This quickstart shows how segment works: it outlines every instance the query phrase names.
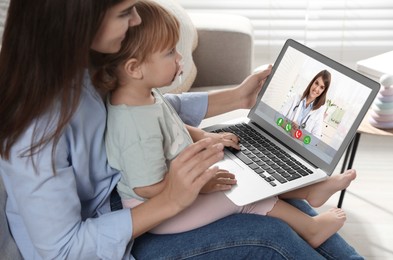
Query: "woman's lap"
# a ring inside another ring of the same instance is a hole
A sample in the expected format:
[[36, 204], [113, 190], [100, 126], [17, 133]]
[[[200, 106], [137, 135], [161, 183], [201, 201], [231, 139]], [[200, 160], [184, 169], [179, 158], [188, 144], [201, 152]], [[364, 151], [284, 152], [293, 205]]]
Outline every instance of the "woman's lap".
[[133, 247], [133, 255], [138, 259], [185, 259], [189, 258], [198, 259], [259, 259], [262, 255], [267, 259], [322, 259], [311, 247], [308, 253], [306, 249], [296, 254], [296, 247], [301, 248], [308, 248], [308, 244], [298, 237], [296, 233], [280, 220], [253, 214], [235, 214], [203, 227], [195, 230], [174, 235], [158, 235], [146, 234], [135, 241]]
[[[322, 245], [317, 251], [313, 249], [303, 240], [285, 223], [277, 219], [264, 216], [249, 214], [234, 214], [201, 228], [196, 229], [192, 231], [173, 235], [153, 235], [148, 233], [135, 240], [133, 247], [133, 255], [138, 259], [184, 259], [188, 258], [199, 259], [260, 259], [262, 255], [264, 259], [362, 259], [340, 236], [336, 235], [331, 238]], [[309, 214], [316, 214], [305, 202], [292, 200], [291, 199], [290, 203]]]

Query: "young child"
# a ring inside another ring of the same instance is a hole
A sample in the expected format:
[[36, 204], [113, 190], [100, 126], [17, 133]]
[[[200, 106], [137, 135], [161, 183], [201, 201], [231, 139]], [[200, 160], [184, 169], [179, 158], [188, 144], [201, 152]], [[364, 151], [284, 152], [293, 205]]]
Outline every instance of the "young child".
[[[117, 187], [124, 207], [134, 207], [159, 193], [166, 184], [166, 178], [171, 161], [188, 145], [202, 138], [210, 137], [228, 146], [239, 148], [237, 137], [229, 133], [214, 134], [205, 132], [201, 129], [185, 126], [169, 104], [156, 88], [168, 85], [175, 79], [181, 70], [180, 66], [181, 56], [176, 50], [176, 44], [179, 38], [179, 23], [176, 18], [154, 2], [145, 0], [137, 2], [136, 7], [143, 23], [136, 27], [132, 27], [124, 40], [120, 52], [103, 57], [104, 65], [94, 74], [94, 80], [97, 86], [111, 90], [111, 94], [107, 99], [108, 118], [106, 140], [108, 159], [111, 166], [122, 171], [122, 177]], [[182, 232], [197, 228], [234, 213], [246, 213], [266, 215], [278, 218], [286, 222], [313, 247], [317, 247], [342, 227], [346, 219], [345, 213], [340, 209], [333, 209], [314, 217], [310, 217], [281, 199], [282, 198], [298, 198], [305, 199], [314, 207], [320, 206], [334, 193], [347, 187], [356, 176], [355, 171], [349, 171], [345, 174], [334, 176], [325, 181], [281, 195], [251, 204], [241, 207], [233, 204], [221, 190], [230, 189], [236, 182], [232, 174], [222, 171], [206, 185], [194, 203], [180, 214], [152, 229], [151, 233], [164, 234]]]

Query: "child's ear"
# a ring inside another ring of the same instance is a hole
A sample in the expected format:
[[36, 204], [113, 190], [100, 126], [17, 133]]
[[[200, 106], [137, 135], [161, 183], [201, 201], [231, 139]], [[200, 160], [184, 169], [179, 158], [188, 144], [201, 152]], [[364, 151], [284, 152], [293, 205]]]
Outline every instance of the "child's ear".
[[124, 69], [127, 74], [128, 75], [135, 79], [142, 79], [143, 77], [142, 69], [141, 68], [140, 64], [137, 59], [133, 58], [131, 59], [129, 59], [124, 65]]

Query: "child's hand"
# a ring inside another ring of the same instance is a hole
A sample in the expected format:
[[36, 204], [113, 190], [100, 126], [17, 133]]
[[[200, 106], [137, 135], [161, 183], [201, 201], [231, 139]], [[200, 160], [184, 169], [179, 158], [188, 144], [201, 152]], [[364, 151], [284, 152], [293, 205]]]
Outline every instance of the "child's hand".
[[226, 147], [231, 147], [235, 149], [240, 150], [239, 141], [239, 139], [235, 134], [227, 132], [216, 133], [212, 133], [206, 132], [204, 136], [205, 138], [207, 137], [212, 138], [215, 142], [220, 143], [221, 143]]
[[230, 190], [237, 182], [234, 175], [225, 170], [220, 169], [211, 180], [206, 183], [202, 188], [200, 192], [201, 193], [210, 193], [220, 191]]

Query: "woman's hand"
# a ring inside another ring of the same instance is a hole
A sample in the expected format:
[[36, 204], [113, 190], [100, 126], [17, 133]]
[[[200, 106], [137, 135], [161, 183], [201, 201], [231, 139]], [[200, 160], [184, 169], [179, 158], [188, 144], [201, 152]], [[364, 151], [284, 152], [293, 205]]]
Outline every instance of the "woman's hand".
[[212, 139], [204, 139], [192, 144], [185, 149], [172, 161], [166, 180], [166, 184], [162, 192], [141, 204], [135, 207], [131, 210], [132, 218], [132, 237], [135, 238], [153, 228], [164, 221], [174, 216], [192, 204], [204, 186], [215, 177], [218, 171], [218, 167], [211, 166], [223, 158], [223, 150], [224, 146], [220, 143], [214, 143]]
[[253, 107], [256, 103], [256, 100], [259, 93], [264, 83], [271, 72], [271, 70], [272, 66], [270, 65], [264, 69], [257, 72], [247, 77], [235, 90], [237, 91], [239, 100], [241, 101], [240, 106], [240, 108], [249, 109]]
[[215, 163], [219, 161], [223, 158], [223, 145], [220, 143], [216, 143], [210, 138], [203, 139], [189, 146], [178, 155], [177, 158], [172, 161], [168, 174], [167, 184], [162, 193], [166, 196], [169, 201], [180, 211], [192, 204], [202, 189], [218, 172], [218, 167], [210, 167]]
[[237, 182], [234, 174], [230, 173], [226, 170], [224, 170], [220, 169], [209, 182], [205, 184], [203, 188], [201, 189], [201, 193], [210, 193], [220, 191], [230, 190]]

